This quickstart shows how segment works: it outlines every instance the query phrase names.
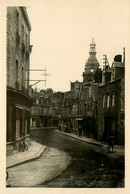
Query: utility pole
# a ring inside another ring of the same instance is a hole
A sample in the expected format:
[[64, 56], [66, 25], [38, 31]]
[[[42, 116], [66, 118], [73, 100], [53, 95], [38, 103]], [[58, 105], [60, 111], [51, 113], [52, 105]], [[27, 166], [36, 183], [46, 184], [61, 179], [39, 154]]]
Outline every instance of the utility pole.
[[45, 77], [45, 79], [44, 80], [40, 79], [42, 80], [34, 80], [36, 79], [32, 80], [27, 79], [29, 80], [24, 80], [26, 81], [36, 81], [36, 83], [34, 83], [34, 84], [29, 86], [29, 87], [24, 90], [26, 90], [40, 82], [43, 81], [45, 82], [45, 87], [46, 85], [46, 76], [49, 76], [51, 74], [47, 74], [46, 71], [47, 71], [46, 68], [44, 69], [25, 69], [28, 71], [41, 71], [39, 72], [44, 71], [46, 73], [40, 75], [44, 75]]
[[46, 71], [47, 71], [45, 66], [45, 73], [44, 74], [40, 74], [45, 76], [45, 81], [44, 79], [45, 83], [45, 87], [46, 85], [46, 76], [50, 76], [50, 74], [47, 74]]

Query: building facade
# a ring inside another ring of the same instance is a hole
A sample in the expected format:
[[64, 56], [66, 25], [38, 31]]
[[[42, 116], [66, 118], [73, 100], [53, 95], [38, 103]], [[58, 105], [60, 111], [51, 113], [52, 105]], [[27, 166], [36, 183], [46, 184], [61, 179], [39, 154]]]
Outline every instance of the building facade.
[[[71, 91], [69, 91], [65, 94], [64, 98], [65, 98], [63, 107], [64, 115], [64, 121], [66, 118], [66, 123], [70, 124], [66, 124], [67, 128], [67, 131], [71, 131], [76, 134], [78, 134], [78, 131], [79, 125], [82, 126], [82, 134], [87, 137], [96, 138], [97, 124], [96, 118], [97, 114], [97, 99], [98, 87], [102, 81], [102, 71], [99, 67], [99, 64], [96, 57], [96, 45], [94, 39], [92, 39], [92, 43], [90, 45], [89, 57], [85, 65], [85, 70], [83, 74], [83, 82], [77, 82], [79, 81], [71, 82]], [[70, 101], [69, 97], [71, 93], [71, 101]]]
[[[109, 136], [114, 136], [115, 142], [117, 144], [124, 144], [125, 125], [124, 124], [125, 110], [124, 101], [125, 103], [124, 94], [125, 96], [124, 89], [124, 80], [125, 82], [124, 76], [124, 72], [125, 66], [124, 62], [121, 61], [121, 57], [119, 55], [114, 58], [114, 61], [111, 67], [112, 68], [106, 67], [104, 67], [103, 80], [102, 84], [98, 87], [98, 109], [97, 120], [98, 124], [97, 137], [98, 140], [107, 141], [107, 138], [109, 138]], [[120, 60], [116, 60], [119, 59], [120, 58]]]
[[51, 127], [58, 126], [59, 122], [59, 120], [61, 117], [61, 111], [63, 103], [63, 93], [61, 92], [56, 92], [54, 93], [53, 91], [50, 93], [43, 91], [45, 92], [38, 92], [34, 91], [33, 93], [33, 97], [34, 101], [33, 105], [31, 109], [31, 127]]
[[30, 35], [31, 27], [27, 12], [25, 7], [8, 7], [7, 10], [7, 154], [12, 153], [14, 149], [17, 149], [17, 143], [21, 138], [25, 138], [29, 136], [30, 126], [30, 109], [32, 105], [33, 101], [33, 100], [30, 95], [31, 89], [30, 91], [29, 82], [29, 75], [30, 61], [29, 61], [31, 49], [30, 42]]
[[41, 92], [39, 92], [33, 91], [33, 97], [34, 101], [33, 105], [31, 109], [31, 117], [30, 121], [31, 125], [32, 128], [36, 127], [40, 127], [42, 126], [46, 127], [48, 126], [52, 126], [52, 112], [51, 99], [50, 97], [46, 95]]
[[96, 139], [97, 123], [97, 102], [98, 90], [98, 86], [101, 84], [97, 83], [89, 82], [91, 83], [85, 84], [83, 86], [86, 90], [86, 95], [84, 99], [84, 107], [83, 124], [83, 132], [84, 136], [91, 138], [92, 138]]

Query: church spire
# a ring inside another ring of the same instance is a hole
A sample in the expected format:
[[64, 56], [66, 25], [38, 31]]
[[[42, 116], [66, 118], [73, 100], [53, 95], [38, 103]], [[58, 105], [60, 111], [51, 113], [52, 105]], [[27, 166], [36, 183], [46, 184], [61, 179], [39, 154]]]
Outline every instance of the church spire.
[[90, 44], [90, 48], [89, 52], [90, 56], [92, 55], [96, 55], [96, 45], [93, 37], [92, 39], [92, 43]]
[[95, 38], [92, 38], [92, 42], [90, 43], [89, 56], [89, 57], [85, 65], [85, 72], [83, 72], [83, 83], [90, 82], [95, 80], [95, 74], [98, 69], [99, 69], [99, 65], [98, 61], [96, 57], [96, 45], [94, 39]]

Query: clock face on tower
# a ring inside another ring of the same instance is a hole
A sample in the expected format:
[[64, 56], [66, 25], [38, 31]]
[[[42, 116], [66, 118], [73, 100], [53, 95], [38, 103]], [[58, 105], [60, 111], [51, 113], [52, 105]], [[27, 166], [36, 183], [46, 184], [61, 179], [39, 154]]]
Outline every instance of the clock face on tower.
[[90, 69], [90, 72], [94, 72], [94, 70], [92, 69]]

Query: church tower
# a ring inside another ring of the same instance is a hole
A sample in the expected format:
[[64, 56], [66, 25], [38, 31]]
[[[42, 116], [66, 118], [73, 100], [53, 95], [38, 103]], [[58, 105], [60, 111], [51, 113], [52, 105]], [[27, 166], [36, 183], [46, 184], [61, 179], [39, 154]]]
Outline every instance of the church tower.
[[95, 72], [99, 69], [99, 64], [96, 57], [96, 45], [93, 37], [92, 39], [92, 43], [90, 44], [89, 57], [86, 63], [85, 68], [85, 72], [83, 72], [83, 83], [85, 83], [89, 82], [94, 81]]

